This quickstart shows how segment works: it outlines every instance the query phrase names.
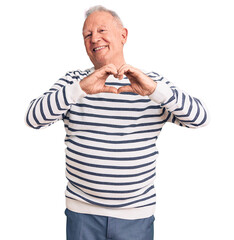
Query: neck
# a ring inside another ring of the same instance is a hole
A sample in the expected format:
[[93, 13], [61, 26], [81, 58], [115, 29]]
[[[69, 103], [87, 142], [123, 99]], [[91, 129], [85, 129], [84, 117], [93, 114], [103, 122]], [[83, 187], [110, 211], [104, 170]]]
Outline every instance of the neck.
[[114, 64], [116, 66], [117, 70], [121, 68], [124, 64], [126, 64], [125, 60], [124, 59], [124, 58], [120, 59], [119, 59], [115, 61], [114, 60], [102, 63], [96, 63], [94, 64], [95, 70], [96, 70], [106, 65], [110, 64]]

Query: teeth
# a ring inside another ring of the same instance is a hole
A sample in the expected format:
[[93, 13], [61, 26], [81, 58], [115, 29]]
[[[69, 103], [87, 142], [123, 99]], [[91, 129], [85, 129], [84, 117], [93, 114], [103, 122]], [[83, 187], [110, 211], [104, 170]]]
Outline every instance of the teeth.
[[104, 46], [96, 48], [93, 50], [95, 51], [105, 48], [107, 46]]

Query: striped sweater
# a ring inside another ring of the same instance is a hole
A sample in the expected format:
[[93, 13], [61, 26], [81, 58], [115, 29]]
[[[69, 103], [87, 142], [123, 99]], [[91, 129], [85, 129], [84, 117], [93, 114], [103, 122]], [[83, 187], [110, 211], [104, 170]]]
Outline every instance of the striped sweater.
[[[131, 92], [118, 94], [108, 93], [103, 93], [88, 95], [80, 88], [79, 81], [93, 72], [95, 68], [91, 68], [84, 71], [77, 70], [68, 72], [61, 78], [46, 93], [30, 102], [25, 119], [27, 125], [35, 129], [44, 128], [59, 120], [63, 120], [66, 133], [65, 141], [66, 147], [66, 177], [68, 181], [65, 193], [66, 199], [66, 207], [73, 211], [83, 213], [116, 217], [124, 219], [138, 219], [148, 217], [154, 214], [156, 201], [156, 194], [154, 184], [156, 173], [156, 160], [158, 156], [156, 141], [165, 122], [171, 122], [184, 127], [195, 128], [205, 126], [208, 122], [207, 111], [201, 101], [180, 90], [160, 75], [154, 72], [146, 73], [151, 79], [157, 82], [156, 90], [150, 96], [142, 96]], [[106, 79], [106, 85], [117, 87], [131, 84], [127, 77], [120, 81], [111, 75]]]

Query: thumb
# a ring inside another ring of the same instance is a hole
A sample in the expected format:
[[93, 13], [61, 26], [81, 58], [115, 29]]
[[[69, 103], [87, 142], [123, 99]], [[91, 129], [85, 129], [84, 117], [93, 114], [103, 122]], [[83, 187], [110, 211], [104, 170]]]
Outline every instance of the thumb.
[[106, 92], [115, 93], [117, 94], [118, 93], [118, 89], [114, 87], [104, 85], [102, 92]]
[[126, 85], [128, 86], [125, 86], [118, 88], [118, 93], [125, 92], [133, 92], [132, 86], [130, 85]]

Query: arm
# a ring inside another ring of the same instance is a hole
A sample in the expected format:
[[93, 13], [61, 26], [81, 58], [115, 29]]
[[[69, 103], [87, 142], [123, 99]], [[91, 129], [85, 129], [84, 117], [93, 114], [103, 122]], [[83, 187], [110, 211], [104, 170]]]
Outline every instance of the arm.
[[208, 115], [206, 107], [202, 104], [200, 100], [191, 96], [173, 85], [173, 84], [166, 80], [162, 77], [157, 74], [152, 72], [152, 73], [147, 75], [135, 68], [129, 65], [123, 65], [119, 71], [118, 75], [121, 80], [124, 74], [127, 76], [131, 83], [131, 85], [123, 86], [118, 89], [118, 93], [127, 91], [136, 93], [145, 96], [147, 95], [150, 99], [161, 105], [162, 107], [166, 109], [165, 114], [167, 114], [167, 121], [175, 123], [181, 126], [192, 128], [196, 128], [204, 126], [208, 124]]
[[113, 87], [107, 86], [105, 84], [106, 78], [111, 74], [117, 74], [117, 70], [113, 64], [109, 64], [97, 70], [93, 73], [88, 76], [86, 75], [78, 76], [68, 72], [65, 77], [61, 78], [54, 84], [50, 90], [38, 98], [33, 100], [30, 104], [27, 112], [25, 117], [25, 121], [28, 126], [33, 128], [38, 129], [46, 127], [59, 120], [63, 118], [64, 114], [70, 109], [71, 105], [76, 104], [80, 99], [88, 94], [94, 94], [102, 92], [106, 92], [117, 93], [117, 89]]
[[26, 113], [25, 120], [26, 125], [35, 129], [45, 128], [45, 127], [49, 126], [53, 123], [63, 118], [63, 114], [69, 109], [71, 105], [77, 103], [78, 99], [83, 97], [87, 94], [80, 88], [79, 82], [67, 73], [64, 77], [59, 79], [52, 87], [48, 92], [46, 92], [41, 96], [33, 100], [30, 104]]
[[200, 100], [196, 98], [191, 96], [185, 92], [176, 87], [171, 83], [164, 78], [160, 78], [161, 80], [157, 82], [157, 86], [155, 90], [149, 97], [152, 100], [160, 104], [165, 108], [168, 115], [168, 121], [179, 125], [184, 127], [195, 128], [206, 126], [209, 122], [208, 112], [204, 104]]

